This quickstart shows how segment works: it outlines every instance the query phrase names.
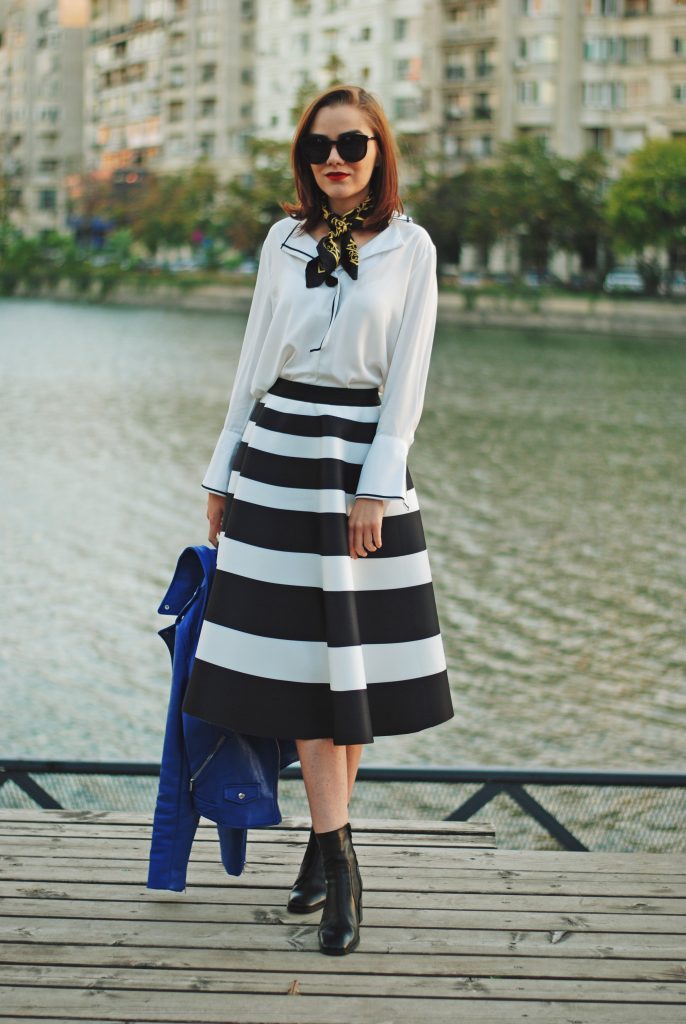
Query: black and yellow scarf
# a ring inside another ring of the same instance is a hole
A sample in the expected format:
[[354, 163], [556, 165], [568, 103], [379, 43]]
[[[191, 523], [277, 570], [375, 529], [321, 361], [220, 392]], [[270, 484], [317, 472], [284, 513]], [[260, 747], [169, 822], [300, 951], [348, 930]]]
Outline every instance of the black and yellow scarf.
[[374, 195], [370, 192], [363, 202], [345, 214], [336, 214], [331, 211], [325, 199], [321, 200], [321, 213], [329, 228], [329, 232], [317, 241], [317, 256], [312, 258], [306, 265], [306, 284], [307, 288], [318, 287], [325, 280], [327, 285], [336, 286], [336, 279], [331, 273], [340, 263], [353, 280], [357, 280], [359, 258], [358, 247], [352, 236], [352, 229], [362, 224], [368, 212], [374, 205]]

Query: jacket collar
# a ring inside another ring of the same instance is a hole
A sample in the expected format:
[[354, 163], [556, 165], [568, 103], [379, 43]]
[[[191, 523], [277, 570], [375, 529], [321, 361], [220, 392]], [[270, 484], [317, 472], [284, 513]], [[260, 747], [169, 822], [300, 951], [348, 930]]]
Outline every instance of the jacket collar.
[[[387, 227], [361, 246], [359, 248], [359, 257], [361, 261], [372, 255], [404, 245], [405, 241], [402, 230], [398, 225], [398, 220], [410, 220], [406, 215], [400, 215], [396, 213], [391, 219]], [[292, 228], [288, 230], [285, 237], [280, 246], [282, 252], [307, 261], [317, 256], [317, 241], [309, 234], [302, 234], [295, 231], [305, 220], [298, 220]]]
[[217, 549], [203, 545], [187, 546], [179, 556], [172, 580], [158, 608], [158, 614], [179, 615], [194, 597], [198, 588], [205, 583], [209, 589], [216, 569]]

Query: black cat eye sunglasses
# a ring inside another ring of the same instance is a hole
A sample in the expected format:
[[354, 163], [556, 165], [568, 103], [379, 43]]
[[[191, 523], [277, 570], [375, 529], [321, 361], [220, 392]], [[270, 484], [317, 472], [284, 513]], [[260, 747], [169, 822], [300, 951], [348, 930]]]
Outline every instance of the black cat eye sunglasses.
[[337, 139], [333, 140], [322, 134], [310, 134], [301, 138], [299, 147], [304, 157], [309, 163], [319, 164], [327, 161], [334, 143], [340, 156], [345, 162], [359, 162], [366, 156], [369, 139], [377, 139], [375, 135], [367, 136], [360, 132], [350, 131], [341, 134]]

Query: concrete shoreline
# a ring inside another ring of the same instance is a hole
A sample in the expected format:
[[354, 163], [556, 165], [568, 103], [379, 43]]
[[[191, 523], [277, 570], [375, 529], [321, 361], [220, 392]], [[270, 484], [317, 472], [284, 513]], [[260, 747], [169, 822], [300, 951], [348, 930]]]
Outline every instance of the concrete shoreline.
[[[470, 327], [545, 330], [627, 336], [686, 337], [686, 303], [660, 299], [618, 299], [605, 296], [540, 295], [459, 293], [439, 289], [438, 323]], [[14, 297], [156, 308], [176, 308], [203, 311], [249, 313], [253, 286], [215, 284], [184, 286], [162, 283], [140, 288], [129, 285], [119, 285], [104, 298], [76, 293], [67, 281], [58, 287], [33, 294], [23, 292]]]

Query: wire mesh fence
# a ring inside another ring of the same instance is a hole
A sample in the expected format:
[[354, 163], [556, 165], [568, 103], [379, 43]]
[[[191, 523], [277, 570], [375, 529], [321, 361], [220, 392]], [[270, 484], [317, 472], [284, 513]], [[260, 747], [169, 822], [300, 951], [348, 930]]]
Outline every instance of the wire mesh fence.
[[[350, 807], [351, 817], [397, 819], [476, 819], [494, 824], [498, 848], [523, 849], [588, 849], [600, 851], [686, 852], [686, 773], [659, 773], [523, 770], [472, 768], [360, 766]], [[160, 765], [144, 763], [50, 762], [6, 760], [0, 763], [0, 808], [58, 807], [75, 810], [155, 812]], [[309, 816], [309, 810], [299, 763], [283, 770], [279, 783], [279, 805], [282, 816]]]

